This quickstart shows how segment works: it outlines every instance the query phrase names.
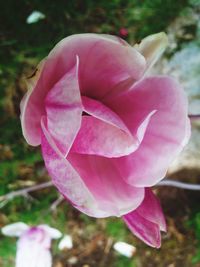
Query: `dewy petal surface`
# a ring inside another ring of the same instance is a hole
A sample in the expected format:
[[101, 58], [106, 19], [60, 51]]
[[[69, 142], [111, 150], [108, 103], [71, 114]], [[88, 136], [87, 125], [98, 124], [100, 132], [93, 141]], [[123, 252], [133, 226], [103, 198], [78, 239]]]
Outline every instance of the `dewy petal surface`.
[[81, 125], [82, 107], [79, 87], [78, 78], [78, 61], [75, 66], [60, 79], [49, 92], [45, 100], [45, 105], [47, 116], [47, 126], [50, 133], [54, 139], [57, 145], [61, 152], [65, 155], [67, 154], [72, 144]]
[[135, 152], [128, 156], [117, 159], [112, 159], [124, 179], [130, 184], [134, 186], [148, 187], [153, 185], [163, 178], [169, 165], [182, 149], [187, 142], [190, 135], [190, 123], [187, 114], [187, 99], [180, 85], [173, 79], [169, 77], [158, 76], [141, 80], [130, 89], [123, 92], [104, 101], [108, 106], [120, 116], [131, 132], [135, 131], [135, 122], [139, 121], [153, 110], [156, 110], [147, 127], [144, 137], [140, 146]]
[[102, 206], [103, 210], [110, 212], [109, 216], [121, 216], [135, 209], [140, 205], [143, 200], [144, 196], [144, 188], [137, 188], [127, 184], [120, 175], [120, 174], [116, 167], [112, 163], [111, 159], [103, 157], [97, 156], [84, 155], [73, 153], [69, 153], [67, 158], [74, 168], [75, 168], [86, 185], [93, 194], [98, 203]]

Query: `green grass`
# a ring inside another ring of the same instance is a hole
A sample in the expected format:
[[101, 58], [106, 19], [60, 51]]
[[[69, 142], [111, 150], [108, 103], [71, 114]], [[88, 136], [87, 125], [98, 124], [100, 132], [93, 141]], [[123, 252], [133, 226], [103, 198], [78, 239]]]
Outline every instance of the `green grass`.
[[197, 246], [195, 255], [193, 256], [192, 263], [195, 264], [200, 262], [200, 211], [197, 211], [193, 213], [192, 219], [190, 219], [188, 223], [189, 227], [193, 228], [195, 233], [195, 235], [197, 242]]
[[117, 267], [135, 267], [137, 266], [135, 261], [136, 260], [127, 258], [124, 256], [118, 256], [116, 260], [115, 265]]

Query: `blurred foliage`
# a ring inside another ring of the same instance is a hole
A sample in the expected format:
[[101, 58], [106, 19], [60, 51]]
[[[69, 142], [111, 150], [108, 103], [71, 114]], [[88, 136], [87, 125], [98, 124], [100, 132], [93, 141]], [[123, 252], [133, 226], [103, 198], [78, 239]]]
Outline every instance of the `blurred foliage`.
[[189, 226], [194, 229], [196, 238], [197, 240], [197, 247], [195, 256], [193, 257], [193, 261], [191, 262], [195, 263], [199, 263], [200, 261], [200, 216], [199, 207], [196, 211], [196, 212], [194, 211], [192, 218], [188, 223]]
[[[120, 28], [124, 27], [129, 29], [129, 35], [130, 39], [135, 38], [139, 40], [149, 34], [165, 30], [168, 25], [179, 13], [187, 4], [188, 0], [179, 0], [175, 2], [172, 0], [161, 1], [163, 0], [146, 0], [142, 1], [138, 0], [111, 0], [113, 1], [102, 0], [97, 2], [93, 0], [79, 0], [73, 1], [61, 0], [57, 1], [23, 0], [16, 1], [12, 0], [7, 0], [6, 3], [1, 1], [0, 12], [0, 29], [1, 53], [2, 63], [8, 63], [8, 57], [12, 58], [16, 51], [20, 51], [25, 50], [27, 56], [45, 56], [47, 52], [61, 39], [69, 35], [77, 33], [86, 32], [111, 33], [118, 34]], [[37, 10], [45, 14], [46, 19], [42, 20], [37, 23], [27, 24], [26, 20], [28, 16], [33, 10]]]

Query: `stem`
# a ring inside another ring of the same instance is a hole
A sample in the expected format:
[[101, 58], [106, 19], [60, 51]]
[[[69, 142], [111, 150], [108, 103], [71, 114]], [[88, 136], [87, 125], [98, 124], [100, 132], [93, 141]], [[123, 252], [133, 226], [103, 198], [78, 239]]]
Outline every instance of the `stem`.
[[27, 196], [28, 193], [31, 192], [43, 189], [49, 187], [53, 186], [53, 184], [50, 180], [49, 182], [42, 183], [40, 184], [25, 188], [15, 191], [9, 193], [4, 195], [0, 196], [0, 201], [8, 201], [18, 196]]
[[64, 199], [64, 198], [61, 194], [52, 204], [50, 208], [51, 211], [55, 211], [57, 208], [59, 204], [61, 204]]
[[170, 186], [183, 189], [190, 190], [196, 190], [196, 191], [200, 190], [200, 184], [195, 184], [185, 183], [173, 180], [164, 180], [162, 181], [156, 185], [159, 186]]
[[194, 121], [192, 120], [196, 120], [200, 119], [200, 114], [190, 114], [187, 116], [191, 119], [190, 120]]

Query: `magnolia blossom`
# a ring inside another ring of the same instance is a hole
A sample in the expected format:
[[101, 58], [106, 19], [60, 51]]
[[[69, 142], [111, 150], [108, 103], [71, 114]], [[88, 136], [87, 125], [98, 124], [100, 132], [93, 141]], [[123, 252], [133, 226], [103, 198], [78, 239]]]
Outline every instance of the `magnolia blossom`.
[[164, 32], [147, 37], [133, 47], [119, 37], [109, 35], [87, 34], [72, 35], [59, 42], [46, 58], [39, 65], [28, 81], [29, 90], [21, 102], [21, 121], [23, 134], [28, 143], [33, 146], [41, 145], [42, 152], [46, 167], [53, 182], [63, 196], [76, 208], [90, 216], [99, 217], [117, 216], [122, 218], [135, 235], [151, 246], [160, 247], [160, 230], [166, 231], [165, 220], [159, 203], [150, 188], [160, 181], [165, 175], [170, 164], [186, 144], [190, 135], [190, 125], [187, 113], [188, 106], [186, 97], [181, 86], [174, 78], [166, 76], [159, 76], [147, 77], [148, 71], [163, 52], [167, 44], [167, 38]]
[[52, 228], [47, 225], [42, 225], [31, 227], [26, 224], [22, 222], [18, 222], [2, 227], [2, 233], [7, 236], [14, 236], [19, 237], [17, 244], [16, 267], [52, 267], [52, 257], [50, 251], [51, 243], [51, 239], [57, 239], [62, 236], [61, 232], [54, 228]]

